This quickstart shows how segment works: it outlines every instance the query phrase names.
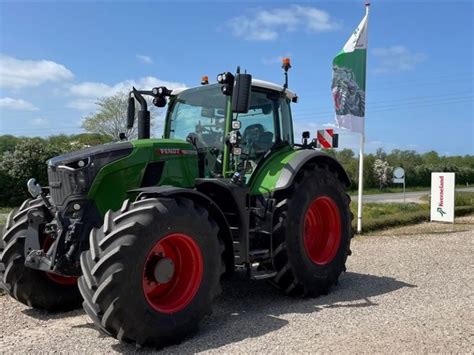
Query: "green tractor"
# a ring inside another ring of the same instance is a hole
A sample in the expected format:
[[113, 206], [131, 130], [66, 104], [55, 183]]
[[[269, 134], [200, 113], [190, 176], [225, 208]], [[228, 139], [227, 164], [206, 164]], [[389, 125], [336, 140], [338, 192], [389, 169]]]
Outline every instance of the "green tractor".
[[[297, 95], [288, 89], [287, 72], [290, 64], [284, 65], [286, 79], [284, 86], [253, 79], [250, 74], [227, 72], [219, 75], [215, 85], [204, 81], [200, 87], [170, 90], [162, 86], [145, 92], [134, 89], [130, 94], [127, 120], [130, 128], [138, 116], [138, 140], [117, 142], [89, 148], [52, 158], [47, 162], [49, 187], [41, 187], [31, 178], [27, 185], [32, 198], [10, 213], [0, 245], [0, 284], [12, 297], [31, 307], [54, 311], [70, 310], [82, 306], [98, 328], [117, 339], [143, 346], [159, 347], [179, 341], [195, 331], [200, 320], [210, 313], [214, 297], [219, 294], [221, 276], [243, 268], [252, 279], [265, 279], [289, 295], [316, 296], [327, 293], [344, 271], [352, 237], [350, 199], [345, 191], [351, 182], [342, 166], [333, 157], [315, 149], [315, 142], [308, 142], [309, 133], [305, 131], [301, 145], [294, 142], [290, 102], [297, 102]], [[167, 107], [163, 139], [150, 139], [150, 114], [144, 96], [151, 96], [156, 107]], [[140, 105], [136, 116], [135, 101]]]

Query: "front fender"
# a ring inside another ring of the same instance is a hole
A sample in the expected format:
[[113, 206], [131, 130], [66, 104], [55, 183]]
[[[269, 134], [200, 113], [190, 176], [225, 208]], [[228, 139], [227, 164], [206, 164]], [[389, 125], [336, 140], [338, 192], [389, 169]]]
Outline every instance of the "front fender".
[[219, 236], [224, 241], [226, 254], [225, 256], [226, 268], [227, 272], [232, 272], [234, 264], [234, 256], [233, 243], [231, 231], [225, 215], [216, 203], [210, 198], [204, 194], [196, 190], [192, 189], [165, 185], [162, 186], [156, 186], [146, 187], [130, 190], [127, 192], [133, 195], [138, 194], [137, 199], [151, 197], [158, 197], [171, 198], [182, 197], [193, 201], [206, 209], [217, 224], [219, 228]]

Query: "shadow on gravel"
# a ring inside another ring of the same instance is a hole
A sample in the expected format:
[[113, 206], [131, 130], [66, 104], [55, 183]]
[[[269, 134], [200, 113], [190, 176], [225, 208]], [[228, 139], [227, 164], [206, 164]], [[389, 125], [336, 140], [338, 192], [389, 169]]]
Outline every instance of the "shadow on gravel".
[[75, 317], [81, 315], [85, 313], [82, 309], [82, 308], [77, 310], [66, 312], [58, 312], [52, 313], [50, 312], [37, 309], [29, 308], [27, 308], [21, 311], [21, 312], [27, 316], [40, 320], [49, 320], [62, 319], [70, 317]]
[[[406, 287], [411, 288], [416, 286], [392, 278], [348, 272], [342, 275], [338, 286], [334, 287], [329, 295], [316, 298], [304, 299], [288, 297], [264, 282], [249, 280], [244, 275], [236, 274], [232, 279], [223, 281], [223, 293], [216, 301], [213, 314], [202, 322], [199, 332], [189, 339], [178, 345], [166, 347], [164, 352], [183, 353], [199, 352], [213, 349], [249, 338], [258, 337], [279, 329], [287, 325], [288, 320], [277, 318], [281, 315], [294, 313], [301, 314], [308, 314], [321, 311], [326, 308], [352, 308], [378, 306], [369, 298], [398, 290]], [[143, 353], [152, 351], [154, 349], [138, 349], [127, 344], [116, 344], [111, 347], [118, 352], [138, 352]]]

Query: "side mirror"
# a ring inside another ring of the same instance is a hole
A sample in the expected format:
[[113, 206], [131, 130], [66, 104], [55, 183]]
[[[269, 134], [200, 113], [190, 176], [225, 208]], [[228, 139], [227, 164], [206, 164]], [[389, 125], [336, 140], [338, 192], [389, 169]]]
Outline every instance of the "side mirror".
[[127, 112], [127, 128], [129, 129], [133, 128], [135, 116], [135, 101], [134, 97], [129, 97], [128, 101]]
[[232, 111], [235, 113], [247, 113], [249, 109], [251, 89], [252, 77], [250, 74], [236, 74], [234, 86], [233, 90], [232, 103]]

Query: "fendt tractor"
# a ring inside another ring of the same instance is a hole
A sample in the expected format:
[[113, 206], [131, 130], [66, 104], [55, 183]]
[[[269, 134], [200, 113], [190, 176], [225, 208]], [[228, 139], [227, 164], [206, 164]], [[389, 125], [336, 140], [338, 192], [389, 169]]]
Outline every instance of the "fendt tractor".
[[[83, 307], [99, 329], [120, 340], [143, 346], [159, 347], [180, 341], [197, 330], [199, 321], [210, 313], [213, 300], [219, 293], [221, 276], [240, 269], [253, 279], [265, 279], [289, 295], [312, 297], [327, 293], [344, 270], [352, 236], [350, 200], [345, 191], [350, 181], [343, 167], [332, 157], [317, 149], [308, 132], [304, 132], [301, 143], [294, 142], [290, 104], [297, 102], [297, 95], [288, 89], [289, 59], [283, 63], [285, 78], [283, 85], [253, 79], [250, 74], [225, 72], [217, 76], [217, 83], [210, 84], [205, 78], [199, 87], [169, 90], [165, 87], [130, 91], [126, 124], [132, 129], [137, 116], [138, 140], [129, 141], [122, 133], [122, 141], [97, 146], [55, 157], [47, 162], [49, 187], [42, 187], [32, 177], [26, 185], [32, 197], [9, 214], [0, 246], [0, 284], [12, 297], [31, 307], [58, 312]], [[162, 140], [150, 138], [150, 114], [146, 97], [150, 97], [154, 105], [167, 108]]]

